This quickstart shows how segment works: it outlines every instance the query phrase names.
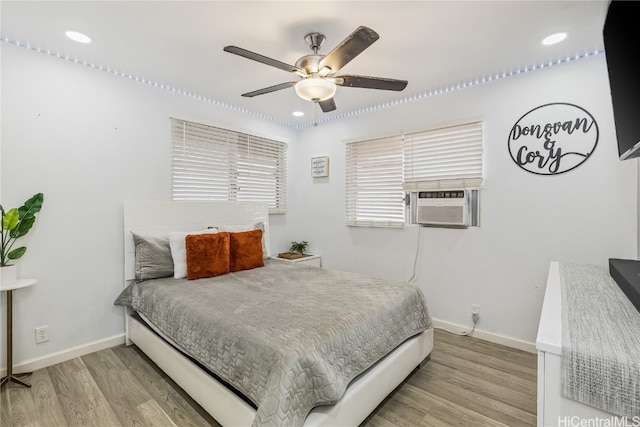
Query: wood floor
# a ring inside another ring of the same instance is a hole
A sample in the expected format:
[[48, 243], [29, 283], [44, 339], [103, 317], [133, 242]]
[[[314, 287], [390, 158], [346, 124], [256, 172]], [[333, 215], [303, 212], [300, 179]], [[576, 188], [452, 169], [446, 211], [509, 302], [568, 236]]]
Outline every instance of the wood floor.
[[[109, 427], [114, 426], [219, 426], [214, 420], [134, 346], [118, 346], [36, 371], [25, 379], [33, 385], [29, 389], [11, 383], [3, 387], [1, 395], [0, 426], [60, 427], [83, 426]], [[362, 425], [368, 427], [456, 426], [534, 426], [536, 422], [536, 355], [469, 337], [462, 337], [436, 330], [434, 348], [430, 361], [422, 369], [414, 371], [375, 411]]]

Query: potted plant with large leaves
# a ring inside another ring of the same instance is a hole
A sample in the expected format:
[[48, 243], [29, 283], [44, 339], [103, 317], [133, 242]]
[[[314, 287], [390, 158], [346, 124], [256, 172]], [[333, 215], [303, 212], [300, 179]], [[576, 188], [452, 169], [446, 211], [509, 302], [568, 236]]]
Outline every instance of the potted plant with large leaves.
[[27, 234], [35, 223], [36, 215], [41, 209], [43, 202], [43, 193], [37, 193], [26, 201], [23, 205], [18, 208], [12, 208], [6, 211], [0, 204], [0, 210], [2, 218], [2, 222], [0, 232], [0, 266], [1, 278], [3, 283], [11, 283], [16, 281], [16, 266], [11, 262], [22, 257], [26, 251], [27, 247], [23, 246], [13, 248], [16, 241]]

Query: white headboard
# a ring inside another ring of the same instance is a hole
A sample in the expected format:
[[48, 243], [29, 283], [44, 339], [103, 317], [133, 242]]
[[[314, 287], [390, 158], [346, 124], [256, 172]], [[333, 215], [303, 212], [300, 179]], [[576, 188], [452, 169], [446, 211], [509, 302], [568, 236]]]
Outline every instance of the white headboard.
[[131, 232], [155, 236], [166, 236], [173, 231], [191, 231], [223, 225], [237, 225], [254, 224], [258, 222], [264, 222], [264, 232], [263, 237], [267, 253], [266, 256], [270, 256], [269, 225], [268, 207], [266, 203], [260, 202], [224, 202], [124, 200], [124, 259], [125, 281], [135, 280], [135, 249]]

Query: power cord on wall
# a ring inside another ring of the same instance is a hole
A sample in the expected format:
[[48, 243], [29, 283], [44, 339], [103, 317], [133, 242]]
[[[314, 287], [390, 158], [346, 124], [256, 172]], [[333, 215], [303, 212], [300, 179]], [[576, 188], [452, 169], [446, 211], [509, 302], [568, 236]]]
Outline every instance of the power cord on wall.
[[407, 281], [412, 282], [416, 279], [415, 278], [416, 274], [417, 262], [420, 250], [420, 233], [422, 226], [418, 225], [417, 241], [416, 245], [416, 249], [413, 266], [413, 272], [411, 278]]
[[440, 327], [436, 329], [439, 329], [449, 333], [460, 336], [470, 336], [475, 330], [476, 326], [479, 321], [479, 314], [477, 313], [473, 313], [472, 316], [473, 325], [472, 329], [466, 332], [461, 332], [459, 333]]
[[[411, 276], [408, 282], [413, 282], [416, 276], [417, 262], [420, 252], [421, 226], [417, 225], [418, 229], [415, 254], [413, 266], [413, 271]], [[442, 330], [443, 330], [449, 333], [461, 336], [469, 336], [474, 332], [479, 321], [479, 313], [472, 313], [472, 318], [473, 324], [472, 329], [466, 332], [459, 333], [448, 330], [444, 328], [436, 328]]]

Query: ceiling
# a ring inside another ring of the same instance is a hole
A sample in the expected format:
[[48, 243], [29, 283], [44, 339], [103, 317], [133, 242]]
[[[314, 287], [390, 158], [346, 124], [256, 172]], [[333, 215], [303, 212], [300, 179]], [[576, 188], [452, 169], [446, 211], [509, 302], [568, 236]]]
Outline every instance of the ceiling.
[[[253, 1], [66, 1], [4, 1], [0, 3], [1, 35], [4, 42], [26, 44], [32, 49], [47, 50], [115, 70], [223, 103], [228, 107], [244, 110], [295, 126], [305, 125], [313, 121], [316, 114], [322, 119], [336, 119], [350, 112], [414, 96], [437, 89], [534, 66], [603, 49], [602, 32], [608, 1], [334, 1]], [[409, 80], [406, 90], [400, 92], [340, 87], [334, 97], [338, 109], [324, 114], [311, 102], [298, 98], [293, 88], [249, 98], [240, 97], [242, 93], [300, 79], [294, 74], [222, 51], [225, 45], [234, 45], [292, 65], [302, 56], [311, 53], [303, 38], [308, 32], [325, 33], [326, 40], [320, 53], [327, 53], [360, 25], [368, 26], [380, 34], [380, 39], [342, 68], [338, 74], [355, 74]], [[94, 39], [91, 44], [79, 44], [64, 37], [65, 30], [81, 31]], [[566, 41], [552, 46], [542, 46], [541, 39], [558, 31], [569, 32]], [[302, 118], [291, 116], [294, 111], [305, 112]]]

